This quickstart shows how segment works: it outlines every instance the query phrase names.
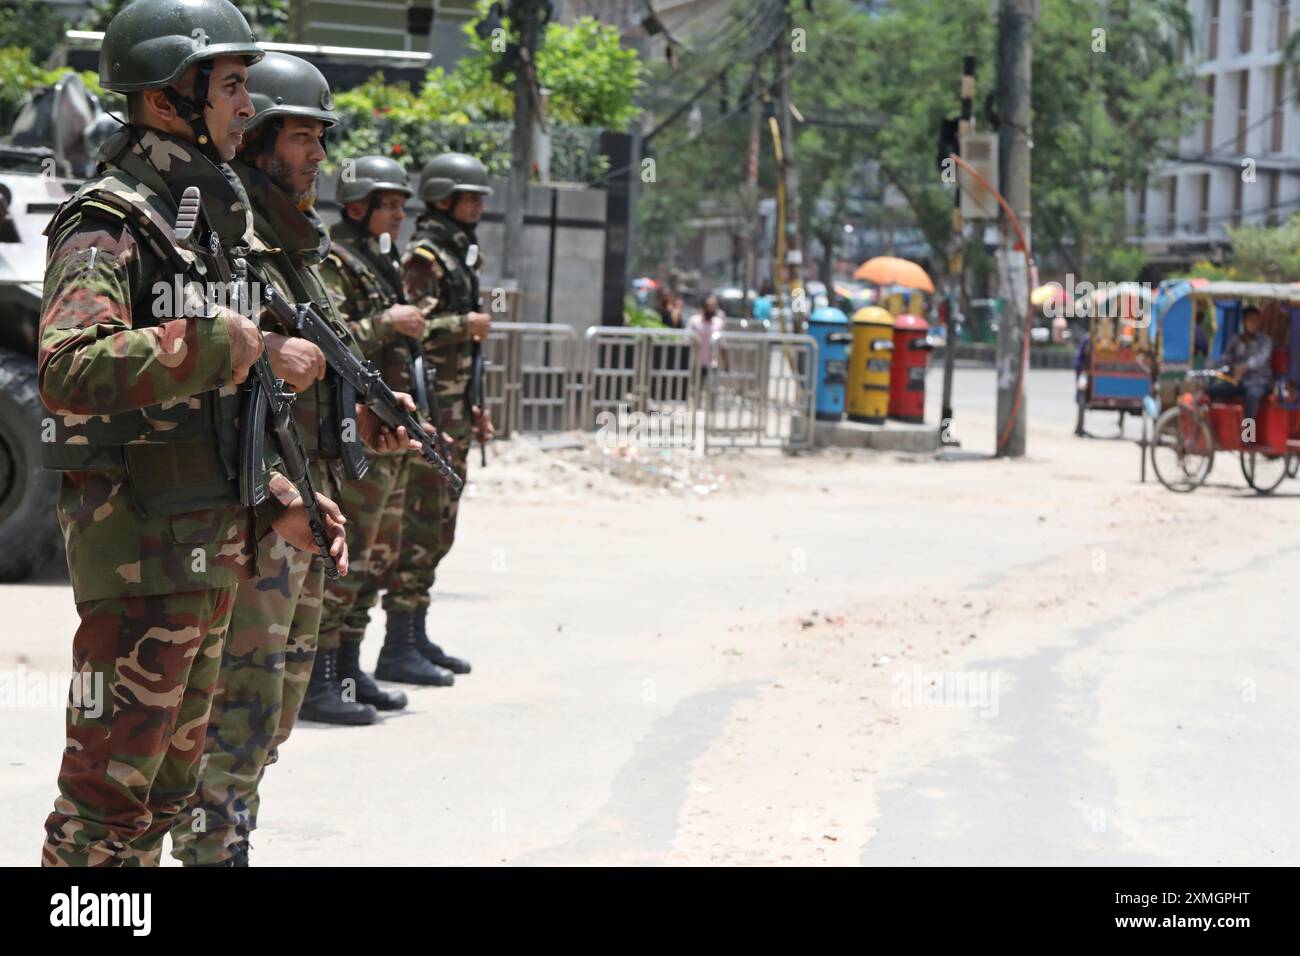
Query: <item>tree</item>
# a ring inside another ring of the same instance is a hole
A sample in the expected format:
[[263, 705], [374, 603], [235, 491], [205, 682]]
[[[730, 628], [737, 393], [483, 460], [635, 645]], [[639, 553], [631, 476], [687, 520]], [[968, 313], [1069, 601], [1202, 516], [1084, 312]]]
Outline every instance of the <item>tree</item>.
[[1197, 263], [1191, 274], [1212, 278], [1265, 282], [1293, 282], [1300, 273], [1300, 215], [1295, 215], [1279, 227], [1248, 225], [1227, 228], [1231, 247], [1225, 267], [1215, 267], [1207, 263]]
[[[336, 94], [336, 106], [342, 117], [343, 139], [332, 160], [378, 152], [389, 154], [416, 170], [437, 153], [453, 149], [480, 157], [493, 175], [504, 175], [509, 167], [509, 130], [501, 126], [513, 117], [513, 78], [510, 72], [494, 68], [501, 53], [493, 47], [494, 37], [479, 38], [472, 23], [464, 27], [470, 50], [449, 72], [440, 67], [429, 71], [418, 93], [407, 83], [387, 84], [379, 72], [359, 87]], [[537, 57], [540, 84], [550, 92], [550, 117], [556, 149], [567, 147], [566, 128], [577, 125], [623, 130], [639, 110], [634, 101], [641, 79], [642, 66], [635, 52], [622, 49], [615, 29], [586, 17], [571, 26], [549, 24], [546, 45]], [[604, 164], [596, 162], [588, 172], [601, 173]]]
[[[1133, 277], [1143, 264], [1140, 252], [1127, 242], [1125, 192], [1145, 186], [1150, 171], [1169, 156], [1179, 137], [1203, 115], [1204, 100], [1197, 91], [1192, 69], [1181, 62], [1179, 41], [1191, 43], [1192, 23], [1185, 7], [1176, 0], [1058, 0], [1044, 6], [1034, 52], [1034, 150], [1033, 169], [1034, 241], [1041, 255], [1053, 256], [1065, 270], [1092, 281], [1115, 281]], [[1080, 23], [1095, 25], [1081, 32]]]
[[32, 60], [42, 62], [47, 60], [61, 41], [69, 23], [57, 9], [48, 4], [34, 0], [14, 0], [0, 7], [0, 48], [22, 48], [27, 50]]
[[[543, 43], [537, 52], [538, 84], [549, 93], [549, 117], [562, 124], [592, 126], [622, 131], [640, 112], [634, 101], [642, 82], [643, 66], [636, 52], [622, 46], [618, 29], [587, 16], [570, 25], [549, 23]], [[502, 35], [479, 37], [472, 21], [462, 28], [471, 52], [458, 61], [449, 79], [459, 92], [471, 96], [479, 91], [487, 91], [481, 102], [493, 108], [483, 119], [510, 120], [513, 116], [514, 70], [499, 64], [511, 37], [509, 17], [502, 18]], [[489, 2], [480, 0], [477, 7], [480, 18], [488, 13]]]
[[[953, 185], [942, 180], [935, 153], [941, 122], [958, 114], [962, 57], [976, 55], [976, 118], [979, 131], [994, 132], [998, 118], [991, 113], [996, 35], [987, 0], [896, 0], [873, 15], [848, 0], [820, 0], [813, 14], [794, 7], [794, 25], [805, 32], [793, 55], [793, 101], [808, 121], [796, 124], [796, 154], [804, 189], [804, 231], [833, 244], [846, 209], [870, 209], [863, 187], [865, 160], [877, 163], [880, 180], [904, 198], [913, 222], [932, 250], [931, 269], [942, 282], [951, 255], [963, 242], [952, 234]], [[1039, 265], [1059, 264], [1085, 279], [1131, 279], [1142, 265], [1142, 252], [1128, 241], [1124, 197], [1166, 159], [1178, 137], [1200, 118], [1201, 102], [1191, 69], [1181, 63], [1180, 44], [1188, 41], [1190, 22], [1180, 0], [1049, 0], [1035, 32], [1033, 107], [1033, 242]], [[672, 229], [679, 240], [698, 203], [714, 203], [744, 174], [741, 162], [696, 160], [680, 153], [708, 149], [735, 149], [736, 138], [702, 134], [695, 142], [674, 134], [673, 167], [705, 170], [706, 179], [680, 194], [675, 226], [657, 208], [664, 200], [643, 189], [641, 238], [664, 246], [658, 229]], [[726, 50], [707, 50], [696, 55], [712, 62], [727, 62]], [[980, 243], [977, 235], [965, 244], [970, 251]]]

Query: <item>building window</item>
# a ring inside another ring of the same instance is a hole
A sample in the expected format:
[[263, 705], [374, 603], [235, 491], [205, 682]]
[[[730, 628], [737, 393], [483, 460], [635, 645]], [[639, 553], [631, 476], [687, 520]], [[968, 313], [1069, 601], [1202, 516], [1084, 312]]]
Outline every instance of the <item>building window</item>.
[[1247, 140], [1249, 124], [1248, 119], [1249, 85], [1249, 70], [1241, 70], [1238, 75], [1237, 131], [1236, 138], [1236, 149], [1239, 154], [1245, 154], [1247, 150]]
[[1217, 58], [1220, 11], [1220, 0], [1209, 0], [1209, 10], [1207, 20], [1208, 35], [1206, 45], [1207, 53], [1206, 60], [1213, 60]]
[[1244, 182], [1241, 176], [1234, 176], [1234, 193], [1232, 219], [1233, 225], [1240, 225], [1242, 221], [1244, 198]]
[[1276, 38], [1275, 49], [1282, 49], [1286, 46], [1290, 33], [1290, 0], [1277, 0]]
[[1167, 184], [1168, 203], [1167, 210], [1167, 233], [1173, 236], [1177, 231], [1178, 178], [1176, 174], [1168, 177]]
[[1271, 171], [1267, 173], [1268, 191], [1266, 218], [1266, 225], [1275, 226], [1279, 224], [1281, 220], [1279, 209], [1279, 201], [1281, 173], [1277, 171]]
[[1197, 232], [1201, 234], [1207, 234], [1209, 230], [1210, 188], [1211, 173], [1201, 173], [1199, 214], [1197, 224]]
[[1286, 93], [1285, 79], [1286, 69], [1285, 65], [1280, 65], [1274, 68], [1273, 101], [1270, 142], [1271, 150], [1276, 153], [1282, 151], [1284, 147], [1284, 128]]
[[1211, 153], [1214, 149], [1214, 122], [1216, 79], [1215, 75], [1211, 74], [1205, 79], [1205, 90], [1209, 105], [1209, 112], [1205, 122], [1203, 134], [1203, 149], [1206, 154]]
[[1138, 187], [1137, 204], [1136, 228], [1138, 235], [1145, 235], [1147, 224], [1147, 184], [1144, 182]]
[[1239, 28], [1239, 51], [1245, 53], [1251, 51], [1251, 44], [1253, 28], [1253, 0], [1240, 0], [1241, 4], [1240, 10], [1241, 14]]

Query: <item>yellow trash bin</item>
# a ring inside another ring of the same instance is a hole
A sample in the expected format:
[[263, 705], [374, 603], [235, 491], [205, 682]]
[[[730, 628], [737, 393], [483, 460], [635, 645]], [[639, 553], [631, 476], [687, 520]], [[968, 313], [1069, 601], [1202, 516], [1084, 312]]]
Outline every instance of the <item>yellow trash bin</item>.
[[861, 308], [853, 317], [852, 341], [850, 349], [846, 404], [847, 415], [850, 420], [875, 424], [883, 423], [888, 415], [894, 318], [887, 309], [875, 306]]

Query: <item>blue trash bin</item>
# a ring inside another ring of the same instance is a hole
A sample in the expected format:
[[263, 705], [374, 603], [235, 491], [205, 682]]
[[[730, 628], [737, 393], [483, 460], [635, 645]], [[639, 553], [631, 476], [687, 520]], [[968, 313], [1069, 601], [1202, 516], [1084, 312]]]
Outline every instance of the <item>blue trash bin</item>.
[[825, 306], [815, 310], [809, 318], [808, 332], [818, 343], [818, 359], [815, 412], [818, 419], [836, 421], [842, 418], [845, 408], [848, 361], [848, 347], [852, 338], [848, 318], [839, 308]]

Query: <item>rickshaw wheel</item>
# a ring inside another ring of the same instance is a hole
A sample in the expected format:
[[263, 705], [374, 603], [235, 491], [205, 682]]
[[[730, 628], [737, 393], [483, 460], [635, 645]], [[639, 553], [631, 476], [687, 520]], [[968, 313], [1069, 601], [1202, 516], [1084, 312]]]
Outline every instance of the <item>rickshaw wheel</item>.
[[1151, 440], [1151, 454], [1153, 468], [1159, 481], [1169, 490], [1182, 493], [1193, 491], [1205, 481], [1213, 465], [1214, 441], [1207, 423], [1191, 409], [1181, 405], [1175, 405], [1162, 413], [1156, 421]]
[[1289, 456], [1281, 455], [1268, 455], [1263, 453], [1243, 451], [1239, 454], [1242, 472], [1248, 484], [1259, 494], [1268, 494], [1275, 490], [1289, 471]]
[[1287, 454], [1286, 477], [1294, 479], [1300, 472], [1300, 456], [1293, 454]]

